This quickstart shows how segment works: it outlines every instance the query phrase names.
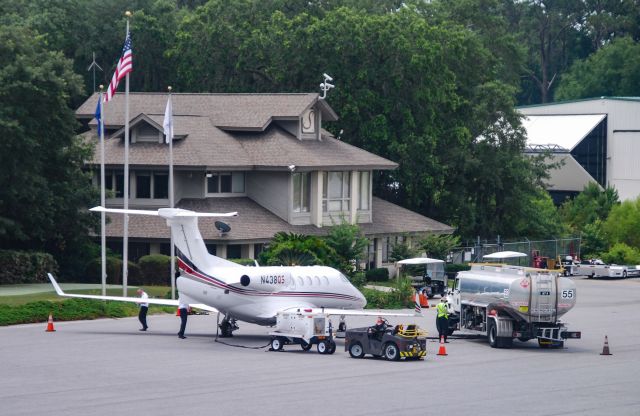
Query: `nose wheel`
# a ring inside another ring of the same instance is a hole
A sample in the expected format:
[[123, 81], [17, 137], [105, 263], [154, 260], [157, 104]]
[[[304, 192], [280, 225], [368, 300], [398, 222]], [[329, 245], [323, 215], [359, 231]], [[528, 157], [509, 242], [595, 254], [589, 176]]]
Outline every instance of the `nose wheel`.
[[221, 332], [220, 336], [224, 338], [232, 337], [233, 335], [233, 331], [239, 329], [234, 318], [229, 317], [225, 317], [221, 323], [220, 322], [219, 327]]

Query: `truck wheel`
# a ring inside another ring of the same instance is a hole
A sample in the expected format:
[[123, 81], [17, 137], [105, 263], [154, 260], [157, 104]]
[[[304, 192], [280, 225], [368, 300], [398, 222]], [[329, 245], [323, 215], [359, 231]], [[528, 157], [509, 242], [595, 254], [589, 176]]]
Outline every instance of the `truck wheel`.
[[568, 269], [564, 269], [563, 275], [566, 277], [570, 276], [569, 275], [569, 273]]
[[387, 360], [392, 361], [396, 361], [400, 359], [400, 356], [398, 347], [395, 343], [391, 342], [385, 345], [384, 350], [384, 355]]
[[311, 349], [312, 345], [311, 343], [304, 341], [306, 340], [301, 340], [300, 344], [303, 351], [308, 351]]
[[328, 342], [324, 340], [322, 341], [320, 341], [317, 345], [317, 349], [318, 353], [323, 354], [327, 354], [329, 347]]
[[489, 326], [488, 331], [488, 337], [489, 343], [492, 348], [497, 348], [498, 346], [497, 328], [495, 322], [493, 321], [489, 321], [488, 326]]
[[498, 340], [498, 347], [501, 348], [512, 348], [513, 344], [513, 338], [507, 337], [499, 337]]
[[625, 269], [622, 274], [622, 278], [625, 279], [627, 278], [627, 272]]
[[277, 337], [271, 340], [271, 349], [274, 351], [280, 351], [283, 347], [283, 343], [281, 339]]
[[362, 345], [358, 342], [354, 342], [352, 343], [351, 343], [348, 350], [351, 357], [354, 358], [363, 358], [365, 354]]
[[327, 354], [334, 354], [336, 350], [336, 346], [337, 348], [335, 341], [331, 340], [329, 342], [328, 351], [327, 349]]

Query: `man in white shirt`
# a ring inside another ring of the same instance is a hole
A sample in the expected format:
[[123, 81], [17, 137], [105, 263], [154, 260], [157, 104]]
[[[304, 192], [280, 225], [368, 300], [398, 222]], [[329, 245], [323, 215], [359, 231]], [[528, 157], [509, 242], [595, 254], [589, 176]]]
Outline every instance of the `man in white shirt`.
[[[148, 327], [147, 325], [146, 318], [147, 313], [149, 304], [147, 303], [141, 303], [139, 304], [140, 308], [139, 314], [138, 316], [139, 320], [143, 327], [139, 330], [141, 331], [146, 331]], [[145, 292], [140, 288], [137, 291], [138, 296], [142, 299], [148, 299], [148, 294]]]
[[179, 331], [178, 336], [181, 340], [186, 338], [184, 335], [185, 330], [189, 311], [189, 306], [188, 304], [181, 301], [180, 301], [178, 309], [179, 309], [179, 312], [181, 320], [180, 330]]

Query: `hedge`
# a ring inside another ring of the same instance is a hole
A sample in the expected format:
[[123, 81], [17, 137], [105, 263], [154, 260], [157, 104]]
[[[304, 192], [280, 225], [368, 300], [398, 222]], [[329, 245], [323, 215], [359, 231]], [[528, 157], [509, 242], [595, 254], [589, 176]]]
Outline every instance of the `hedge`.
[[[49, 314], [53, 315], [55, 321], [66, 321], [95, 319], [105, 317], [117, 318], [137, 315], [139, 309], [135, 304], [122, 302], [104, 302], [86, 299], [68, 299], [60, 302], [44, 301], [34, 302], [16, 306], [0, 305], [0, 326], [29, 323], [46, 322]], [[173, 312], [176, 309], [172, 307], [160, 307], [152, 305], [153, 311]]]
[[380, 282], [389, 280], [389, 270], [386, 268], [375, 268], [367, 271], [365, 276], [367, 281], [376, 281]]
[[130, 280], [132, 284], [143, 285], [166, 286], [171, 284], [170, 266], [171, 260], [170, 256], [159, 254], [152, 254], [141, 257], [138, 262], [140, 273], [138, 280], [132, 279]]
[[[86, 267], [84, 277], [77, 279], [77, 283], [101, 283], [101, 258], [99, 257], [89, 262]], [[115, 257], [107, 257], [107, 284], [122, 284], [122, 259]], [[128, 263], [128, 284], [135, 282], [140, 280], [140, 269], [139, 265], [130, 261]]]
[[0, 250], [0, 284], [15, 284], [48, 282], [47, 272], [56, 273], [59, 269], [58, 265], [54, 258], [50, 254], [39, 252], [33, 252], [6, 250]]

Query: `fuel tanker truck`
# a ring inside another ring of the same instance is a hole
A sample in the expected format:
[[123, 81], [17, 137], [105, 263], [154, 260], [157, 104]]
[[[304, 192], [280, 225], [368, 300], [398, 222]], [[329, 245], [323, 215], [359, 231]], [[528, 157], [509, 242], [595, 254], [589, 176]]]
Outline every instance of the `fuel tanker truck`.
[[[449, 335], [458, 329], [462, 332], [486, 336], [492, 348], [510, 348], [515, 338], [524, 342], [536, 338], [541, 348], [560, 348], [564, 346], [564, 340], [581, 338], [581, 331], [569, 331], [560, 318], [575, 306], [577, 293], [575, 283], [570, 279], [562, 276], [556, 271], [498, 263], [481, 263], [472, 265], [470, 271], [462, 271], [457, 274], [455, 281], [455, 288], [447, 294], [449, 313]], [[526, 256], [526, 254], [514, 252], [500, 252], [484, 257], [485, 260], [505, 259]]]

